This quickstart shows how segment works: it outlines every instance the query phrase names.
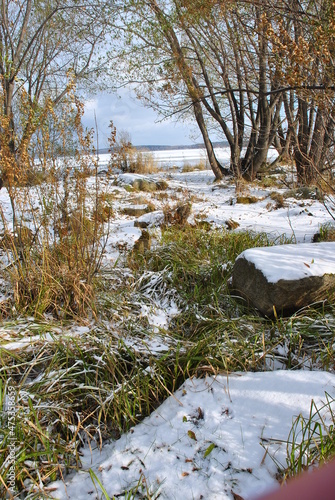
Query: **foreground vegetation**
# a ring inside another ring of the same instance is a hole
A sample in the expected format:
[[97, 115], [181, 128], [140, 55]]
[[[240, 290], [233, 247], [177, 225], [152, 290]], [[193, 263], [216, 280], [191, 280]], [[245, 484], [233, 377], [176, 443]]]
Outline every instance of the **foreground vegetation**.
[[[0, 24], [0, 186], [7, 190], [11, 206], [7, 213], [0, 211], [2, 224], [1, 251], [5, 268], [1, 277], [9, 282], [13, 296], [1, 304], [0, 385], [0, 495], [10, 495], [8, 479], [12, 472], [7, 458], [12, 436], [16, 441], [15, 483], [25, 499], [47, 496], [49, 482], [80, 466], [80, 451], [83, 445], [115, 438], [145, 417], [189, 377], [249, 370], [313, 368], [334, 369], [334, 304], [323, 302], [286, 318], [264, 319], [229, 291], [229, 279], [235, 256], [248, 247], [273, 244], [266, 235], [240, 234], [205, 227], [171, 226], [169, 220], [154, 250], [140, 248], [124, 255], [123, 265], [103, 273], [101, 267], [113, 213], [111, 200], [98, 171], [98, 160], [93, 158], [93, 132], [84, 130], [81, 123], [84, 107], [75, 90], [79, 81], [86, 84], [108, 74], [108, 63], [119, 83], [141, 81], [137, 91], [144, 101], [167, 116], [193, 117], [203, 137], [209, 164], [217, 180], [230, 174], [238, 184], [242, 177], [255, 181], [257, 173], [270, 186], [267, 152], [274, 146], [281, 161], [294, 163], [298, 189], [318, 186], [318, 197], [331, 200], [329, 212], [333, 219], [334, 111], [334, 4], [328, 0], [310, 2], [251, 2], [134, 0], [105, 2], [50, 1], [47, 6], [39, 0], [4, 0]], [[320, 421], [320, 410], [312, 407], [309, 419], [298, 419], [289, 438], [287, 475], [294, 474], [310, 463], [327, 460], [334, 450], [334, 432]], [[118, 138], [111, 122], [112, 166], [127, 172], [153, 172], [156, 166], [134, 150], [126, 134]], [[164, 329], [151, 326], [146, 313], [163, 303], [175, 309]], [[218, 163], [211, 138], [214, 131], [230, 145], [230, 168]], [[8, 401], [15, 401], [15, 420], [8, 421]], [[272, 201], [283, 207], [286, 199], [276, 194]], [[258, 200], [241, 196], [239, 203], [251, 203]], [[297, 444], [297, 428], [302, 428], [302, 441]], [[164, 348], [158, 351], [153, 346], [157, 338]], [[100, 147], [96, 122], [96, 150]], [[318, 237], [327, 237], [327, 228]]]
[[[71, 321], [39, 320], [29, 317], [6, 320], [1, 327], [1, 339], [17, 342], [26, 342], [25, 347], [16, 349], [1, 347], [0, 404], [3, 409], [6, 396], [15, 389], [16, 483], [18, 491], [24, 491], [25, 498], [47, 498], [49, 482], [80, 466], [80, 450], [84, 444], [96, 442], [101, 446], [107, 437], [115, 438], [148, 415], [188, 377], [247, 370], [260, 371], [280, 367], [290, 369], [305, 367], [334, 369], [335, 304], [323, 303], [299, 312], [290, 318], [278, 318], [272, 321], [261, 317], [238, 299], [230, 295], [229, 278], [234, 260], [239, 253], [248, 247], [272, 244], [265, 234], [234, 233], [206, 228], [170, 227], [163, 231], [161, 240], [155, 249], [140, 253], [133, 252], [126, 255], [125, 266], [99, 276], [97, 296], [98, 318], [87, 320], [85, 326], [77, 326]], [[164, 301], [176, 304], [178, 311], [165, 329], [155, 331], [141, 312], [142, 306], [152, 307]], [[1, 413], [1, 450], [5, 450], [11, 442], [5, 413]], [[5, 493], [9, 471], [5, 453], [1, 453], [1, 493]], [[334, 436], [330, 429], [328, 436], [331, 444], [321, 447], [331, 454], [334, 450]], [[165, 347], [157, 352], [152, 341], [158, 338]], [[297, 430], [293, 430], [289, 440], [296, 441]], [[313, 462], [317, 461], [319, 451], [313, 451]], [[310, 439], [315, 449], [315, 432]], [[296, 456], [293, 444], [290, 456]]]

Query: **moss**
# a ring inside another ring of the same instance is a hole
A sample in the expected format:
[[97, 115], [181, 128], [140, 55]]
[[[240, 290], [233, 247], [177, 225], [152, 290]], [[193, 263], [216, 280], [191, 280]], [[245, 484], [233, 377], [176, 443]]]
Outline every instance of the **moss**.
[[272, 176], [265, 176], [261, 181], [262, 186], [266, 187], [264, 188], [270, 187], [274, 187], [278, 184], [278, 180], [276, 177]]
[[156, 183], [157, 185], [157, 189], [161, 191], [168, 189], [169, 185], [168, 184], [165, 180], [161, 180]]
[[126, 191], [130, 193], [134, 191], [134, 190], [133, 186], [129, 185], [125, 185], [124, 188]]

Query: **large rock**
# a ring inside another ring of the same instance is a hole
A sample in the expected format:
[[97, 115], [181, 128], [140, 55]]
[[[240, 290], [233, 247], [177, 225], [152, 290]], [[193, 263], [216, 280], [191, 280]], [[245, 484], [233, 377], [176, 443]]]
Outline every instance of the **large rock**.
[[335, 243], [331, 242], [287, 245], [249, 249], [240, 254], [235, 262], [232, 275], [232, 287], [235, 293], [239, 294], [266, 316], [273, 316], [275, 310], [277, 314], [289, 314], [315, 302], [333, 297], [335, 293]]
[[143, 204], [141, 205], [130, 205], [122, 209], [122, 212], [126, 215], [130, 216], [139, 217], [150, 212], [152, 212], [152, 210], [147, 204]]
[[134, 222], [134, 226], [136, 227], [143, 228], [147, 228], [152, 227], [161, 226], [164, 220], [164, 214], [162, 210], [158, 211], [156, 211], [149, 213], [147, 213], [141, 216]]
[[168, 183], [164, 180], [154, 180], [144, 176], [137, 174], [124, 173], [119, 175], [117, 180], [117, 184], [121, 186], [130, 186], [136, 191], [152, 192], [164, 190], [168, 188]]

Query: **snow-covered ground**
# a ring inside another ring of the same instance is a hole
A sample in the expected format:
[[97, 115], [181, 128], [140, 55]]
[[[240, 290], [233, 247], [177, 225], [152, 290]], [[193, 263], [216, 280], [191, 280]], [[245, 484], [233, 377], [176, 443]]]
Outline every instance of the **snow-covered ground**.
[[[275, 477], [277, 470], [276, 465], [270, 455], [279, 463], [285, 466], [286, 449], [285, 444], [294, 418], [299, 414], [308, 415], [312, 398], [318, 404], [325, 399], [325, 392], [334, 393], [335, 375], [326, 372], [276, 371], [261, 373], [239, 373], [188, 380], [149, 417], [115, 442], [108, 443], [100, 450], [85, 450], [83, 458], [83, 470], [61, 481], [51, 484], [53, 498], [84, 500], [90, 498], [104, 498], [96, 480], [96, 490], [92, 487], [91, 470], [105, 489], [110, 498], [159, 498], [169, 500], [217, 500], [234, 499], [234, 494], [244, 498], [256, 498], [261, 494], [278, 486]], [[133, 491], [139, 492], [139, 496], [125, 496]]]
[[[283, 207], [276, 209], [276, 201], [271, 198], [271, 193], [282, 194], [289, 189], [283, 182], [282, 187], [265, 188], [256, 183], [249, 186], [242, 185], [237, 188], [231, 180], [214, 183], [214, 177], [211, 170], [201, 170], [190, 172], [183, 172], [181, 167], [196, 159], [201, 160], [203, 154], [203, 150], [154, 151], [154, 155], [164, 165], [171, 165], [176, 164], [179, 168], [173, 171], [168, 168], [158, 173], [144, 176], [153, 180], [166, 180], [169, 186], [166, 193], [172, 206], [179, 200], [192, 202], [192, 212], [189, 222], [196, 220], [208, 221], [214, 227], [226, 227], [228, 221], [232, 220], [238, 224], [237, 230], [244, 230], [258, 232], [265, 232], [275, 240], [279, 241], [283, 236], [294, 243], [310, 242], [323, 223], [332, 221], [324, 205], [315, 199], [315, 195], [309, 199], [299, 198], [299, 194], [285, 200]], [[130, 245], [141, 235], [140, 229], [134, 227], [134, 221], [124, 217], [114, 220], [111, 235], [111, 240]], [[115, 208], [131, 204], [129, 194], [123, 188], [131, 184], [134, 178], [141, 177], [134, 174], [120, 174], [119, 179], [119, 186], [114, 188], [120, 201], [116, 201]], [[166, 200], [159, 202], [154, 195], [145, 193], [145, 198], [149, 201], [153, 200], [158, 212], [168, 204]], [[244, 196], [245, 194], [258, 199], [257, 203], [237, 203], [237, 195]], [[218, 155], [222, 162], [227, 161], [229, 157], [227, 148], [219, 148]], [[288, 170], [286, 176], [287, 184], [292, 183], [294, 171]], [[100, 160], [102, 167], [108, 160], [108, 155], [101, 155]], [[146, 217], [153, 217], [160, 214], [154, 213]], [[170, 201], [174, 195], [175, 201]]]
[[[275, 461], [285, 466], [286, 449], [285, 444], [293, 421], [299, 413], [308, 416], [312, 399], [318, 404], [325, 400], [325, 392], [334, 395], [335, 375], [324, 371], [278, 371], [273, 372], [221, 374], [215, 377], [188, 380], [150, 416], [118, 440], [107, 443], [100, 449], [83, 448], [82, 470], [70, 474], [61, 481], [49, 484], [47, 491], [56, 499], [79, 499], [117, 498], [155, 498], [183, 500], [221, 500], [237, 498], [255, 498], [270, 488], [278, 486], [275, 477], [277, 470]], [[314, 196], [308, 199], [288, 198], [278, 209], [272, 193], [283, 194], [288, 186], [265, 188], [259, 184], [237, 187], [230, 181], [215, 183], [211, 170], [188, 172], [169, 169], [146, 177], [156, 181], [164, 179], [168, 182], [167, 199], [161, 199], [153, 193], [137, 193], [125, 189], [135, 176], [116, 176], [109, 190], [115, 194], [113, 209], [115, 214], [105, 255], [104, 265], [115, 264], [125, 248], [131, 248], [141, 235], [141, 229], [134, 226], [135, 218], [124, 215], [122, 209], [134, 203], [152, 202], [156, 207], [153, 213], [143, 216], [153, 221], [152, 231], [168, 202], [172, 206], [180, 200], [192, 202], [192, 212], [188, 222], [206, 221], [217, 227], [226, 227], [229, 220], [238, 224], [237, 230], [247, 230], [267, 233], [280, 244], [284, 238], [300, 245], [310, 242], [323, 223], [332, 222], [327, 210]], [[203, 159], [203, 151], [196, 159], [194, 150], [156, 153], [159, 161], [168, 167]], [[173, 303], [168, 301], [155, 311], [142, 308], [142, 315], [148, 315], [149, 323], [159, 331], [173, 313]], [[245, 204], [237, 203], [237, 195], [240, 191], [259, 200], [255, 203]], [[0, 199], [4, 212], [9, 214], [10, 206], [5, 190], [1, 190]], [[221, 159], [228, 158], [226, 149], [219, 152]], [[108, 159], [101, 154], [100, 161], [102, 168]]]

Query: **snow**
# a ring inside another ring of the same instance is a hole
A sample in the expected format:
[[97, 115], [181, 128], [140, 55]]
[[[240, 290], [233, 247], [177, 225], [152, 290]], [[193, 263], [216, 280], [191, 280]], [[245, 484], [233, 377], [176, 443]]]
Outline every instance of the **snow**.
[[[8, 350], [18, 350], [29, 349], [33, 350], [37, 343], [53, 343], [55, 336], [62, 334], [64, 339], [67, 338], [72, 338], [83, 335], [89, 332], [90, 328], [86, 326], [71, 326], [66, 333], [66, 331], [53, 325], [48, 326], [46, 331], [40, 331], [35, 335], [31, 335], [32, 331], [34, 331], [34, 318], [29, 318], [26, 320], [21, 319], [22, 325], [20, 322], [14, 327], [0, 327], [0, 351], [2, 347]], [[16, 341], [9, 341], [9, 339], [13, 339], [14, 337]], [[31, 324], [28, 323], [30, 319]]]
[[325, 242], [321, 243], [306, 243], [302, 245], [290, 245], [261, 248], [253, 248], [242, 252], [238, 258], [244, 258], [255, 265], [256, 269], [261, 270], [268, 282], [275, 283], [281, 280], [297, 280], [312, 276], [322, 276], [325, 274], [335, 274], [335, 246], [334, 242]]
[[[318, 404], [325, 399], [325, 392], [334, 393], [335, 375], [325, 371], [287, 371], [277, 370], [272, 372], [222, 374], [215, 377], [189, 379], [150, 416], [119, 439], [105, 444], [101, 449], [87, 446], [82, 449], [82, 469], [48, 485], [48, 492], [53, 498], [74, 500], [103, 498], [99, 485], [93, 482], [89, 471], [92, 470], [111, 498], [129, 498], [126, 493], [138, 489], [145, 497], [147, 489], [154, 498], [171, 500], [232, 499], [235, 493], [246, 499], [256, 497], [265, 491], [278, 485], [275, 478], [277, 467], [271, 456], [284, 467], [286, 454], [285, 444], [293, 421], [299, 413], [308, 416], [312, 399]], [[285, 239], [298, 244], [254, 250], [247, 250], [244, 254], [266, 273], [269, 280], [274, 282], [286, 276], [293, 278], [335, 271], [335, 260], [331, 244], [310, 244], [313, 236], [324, 222], [329, 222], [329, 214], [321, 203], [314, 199], [303, 200], [289, 199], [283, 207], [277, 208], [269, 195], [270, 191], [256, 184], [248, 188], [248, 193], [260, 200], [256, 203], [246, 205], [237, 203], [236, 188], [230, 181], [214, 183], [212, 171], [182, 172], [178, 170], [170, 171], [168, 167], [188, 162], [193, 163], [203, 159], [203, 151], [174, 151], [154, 153], [158, 162], [167, 166], [166, 171], [144, 177], [156, 180], [167, 180], [169, 187], [166, 193], [176, 201], [192, 199], [191, 223], [198, 220], [210, 222], [213, 227], [226, 227], [226, 221], [232, 219], [239, 224], [237, 231], [265, 232], [278, 243]], [[123, 186], [142, 176], [134, 174], [119, 174], [117, 187], [109, 186], [116, 197], [113, 207], [117, 214], [111, 222], [103, 264], [106, 269], [117, 265], [124, 249], [131, 249], [141, 235], [141, 230], [133, 225], [135, 220], [122, 214], [122, 207], [129, 204], [132, 195]], [[148, 291], [146, 303], [141, 304], [139, 317], [145, 316], [155, 335], [142, 339], [125, 339], [125, 343], [138, 351], [150, 349], [164, 354], [171, 340], [162, 333], [178, 310], [172, 294], [162, 301]], [[162, 220], [164, 204], [146, 192], [147, 197], [155, 201], [156, 211], [137, 219], [147, 221], [153, 227]], [[24, 339], [24, 333], [18, 338], [18, 342], [6, 343], [6, 332], [0, 331], [2, 347], [9, 349], [26, 348], [35, 338]], [[6, 191], [0, 190], [0, 202], [5, 215], [10, 220], [10, 203]], [[229, 161], [229, 150], [222, 148], [218, 153], [222, 162]], [[80, 335], [87, 332], [87, 327], [77, 327], [72, 335]], [[107, 155], [100, 155], [101, 172], [108, 160]], [[46, 334], [44, 340], [52, 342], [52, 335]], [[285, 265], [277, 266], [278, 259], [285, 260]], [[277, 188], [271, 190], [278, 193], [284, 191]]]
[[178, 312], [178, 308], [174, 301], [171, 305], [166, 303], [161, 306], [160, 308], [156, 301], [152, 307], [145, 304], [141, 304], [141, 314], [147, 318], [148, 322], [153, 328], [153, 333], [159, 333], [160, 329], [165, 327], [170, 321]]
[[[206, 154], [205, 150], [200, 148], [194, 149], [172, 149], [167, 151], [163, 150], [159, 151], [155, 151], [152, 153], [156, 161], [159, 165], [163, 165], [167, 168], [176, 166], [179, 167], [186, 163], [189, 165], [196, 164], [200, 162], [206, 163]], [[229, 156], [226, 149], [221, 149], [220, 147], [219, 153], [220, 159], [224, 160], [229, 162]]]
[[144, 223], [151, 227], [159, 226], [163, 221], [164, 219], [164, 215], [163, 211], [155, 211], [147, 214], [145, 214], [139, 217], [138, 218], [137, 220], [139, 224]]
[[92, 452], [84, 450], [82, 470], [66, 478], [65, 483], [58, 481], [52, 484], [52, 497], [60, 499], [72, 498], [78, 500], [98, 497], [89, 495], [93, 491], [89, 468], [93, 471], [111, 498], [125, 498], [125, 493], [140, 485], [139, 490], [148, 488], [151, 494], [166, 500], [193, 499], [229, 500], [234, 492], [246, 499], [255, 497], [277, 486], [275, 475], [277, 471], [276, 464], [270, 457], [270, 452], [278, 463], [285, 465], [286, 449], [285, 445], [293, 419], [301, 413], [308, 415], [312, 398], [318, 406], [325, 398], [325, 391], [330, 392], [334, 391], [335, 375], [325, 372], [287, 371], [275, 371], [262, 373], [240, 373], [188, 380], [149, 417], [118, 440]]

